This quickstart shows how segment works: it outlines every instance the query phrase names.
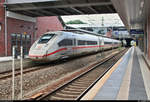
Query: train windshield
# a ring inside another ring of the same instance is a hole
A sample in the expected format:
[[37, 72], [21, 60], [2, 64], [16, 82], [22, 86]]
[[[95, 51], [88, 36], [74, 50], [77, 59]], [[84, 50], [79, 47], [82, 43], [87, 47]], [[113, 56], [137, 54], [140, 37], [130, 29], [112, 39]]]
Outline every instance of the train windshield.
[[53, 34], [46, 34], [42, 36], [38, 42], [39, 43], [46, 43], [55, 35]]

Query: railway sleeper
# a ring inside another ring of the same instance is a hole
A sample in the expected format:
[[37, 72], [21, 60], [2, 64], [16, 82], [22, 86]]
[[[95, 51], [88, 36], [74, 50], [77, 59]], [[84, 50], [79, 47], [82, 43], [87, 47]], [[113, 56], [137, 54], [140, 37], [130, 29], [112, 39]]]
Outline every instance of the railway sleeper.
[[[99, 72], [99, 70], [103, 70], [101, 68], [103, 67], [100, 66], [99, 65], [97, 70], [90, 71], [92, 72], [83, 77], [89, 79], [90, 78], [91, 80], [91, 78], [99, 75], [99, 73], [95, 73], [94, 72]], [[93, 72], [94, 73], [94, 74], [93, 76]]]
[[77, 80], [78, 82], [85, 83], [93, 82], [93, 79], [89, 78], [91, 79], [86, 78], [82, 79], [84, 78]]
[[78, 89], [76, 90], [81, 89], [86, 89], [88, 87], [82, 86], [74, 86], [70, 85], [67, 87], [74, 89]]
[[69, 91], [74, 91], [78, 92], [82, 92], [86, 89], [79, 89], [81, 90], [74, 89], [67, 87], [62, 90]]
[[95, 73], [93, 76], [93, 73], [91, 71], [92, 74], [87, 76], [88, 77], [85, 77], [79, 80], [83, 80], [85, 81], [88, 80], [86, 81], [94, 79], [95, 77], [99, 75], [100, 74]]
[[[86, 77], [85, 80], [89, 80], [91, 81], [99, 76], [98, 70], [97, 72], [91, 72], [93, 74], [94, 73], [94, 75], [89, 75], [89, 77]], [[82, 79], [83, 80], [84, 82], [84, 79]]]
[[86, 80], [77, 80], [79, 81], [74, 83], [80, 83], [78, 84], [82, 83], [86, 84], [91, 83], [98, 77], [88, 80], [90, 81]]
[[80, 91], [73, 91], [65, 90], [61, 90], [62, 93], [67, 94], [77, 94], [77, 95], [81, 94], [82, 91], [78, 92]]
[[76, 84], [84, 84], [89, 85], [94, 81], [83, 82], [85, 81], [77, 81], [73, 83]]
[[80, 85], [84, 86], [82, 85], [86, 86], [89, 86], [90, 85], [89, 81], [88, 83], [79, 83], [75, 82], [70, 85], [75, 86], [82, 86]]
[[58, 94], [57, 92], [54, 96], [66, 98], [75, 98], [79, 96], [79, 94], [73, 94], [69, 93], [71, 94], [67, 94], [60, 92]]
[[74, 100], [74, 98], [70, 98], [68, 97], [66, 98], [54, 96], [52, 96], [48, 99], [46, 100]]

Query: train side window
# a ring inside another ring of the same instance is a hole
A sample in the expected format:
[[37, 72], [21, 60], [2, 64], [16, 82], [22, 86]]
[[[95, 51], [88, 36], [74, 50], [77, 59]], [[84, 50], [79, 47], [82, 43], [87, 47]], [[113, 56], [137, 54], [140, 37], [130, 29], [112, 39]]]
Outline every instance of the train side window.
[[55, 35], [53, 34], [46, 34], [42, 36], [38, 42], [39, 43], [46, 43]]
[[78, 45], [86, 45], [86, 41], [82, 40], [78, 40]]
[[104, 42], [104, 44], [112, 44], [112, 42]]
[[73, 39], [73, 45], [76, 45], [76, 39]]
[[62, 40], [58, 43], [58, 45], [59, 47], [64, 46], [72, 46], [73, 44], [73, 40], [71, 39], [64, 39]]
[[97, 45], [97, 41], [88, 41], [82, 40], [78, 40], [78, 45]]
[[97, 41], [87, 41], [87, 45], [97, 45]]

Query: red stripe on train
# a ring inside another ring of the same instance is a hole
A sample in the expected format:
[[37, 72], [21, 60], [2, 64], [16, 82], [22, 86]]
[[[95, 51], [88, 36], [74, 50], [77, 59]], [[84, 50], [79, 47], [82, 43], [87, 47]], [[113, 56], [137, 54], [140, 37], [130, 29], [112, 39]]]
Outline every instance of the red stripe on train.
[[51, 55], [64, 50], [67, 50], [67, 48], [62, 48], [60, 49], [59, 49], [51, 53], [44, 55], [39, 56], [37, 55], [28, 55], [31, 57], [43, 57]]
[[[45, 55], [40, 56], [36, 55], [28, 55], [31, 57], [42, 57], [49, 56], [61, 51], [66, 50], [68, 49], [66, 48], [63, 48], [59, 49], [55, 51]], [[110, 45], [104, 45], [106, 46], [102, 45], [98, 45], [96, 46], [84, 46], [72, 47], [72, 49], [76, 49], [85, 48], [90, 48], [99, 47], [112, 46]]]
[[59, 49], [51, 53], [45, 55], [43, 56], [48, 56], [56, 53], [64, 50], [67, 50], [67, 48], [63, 48]]
[[99, 45], [96, 46], [81, 46], [71, 48], [74, 49], [84, 48], [88, 48], [99, 47], [105, 47], [102, 45], [99, 46]]

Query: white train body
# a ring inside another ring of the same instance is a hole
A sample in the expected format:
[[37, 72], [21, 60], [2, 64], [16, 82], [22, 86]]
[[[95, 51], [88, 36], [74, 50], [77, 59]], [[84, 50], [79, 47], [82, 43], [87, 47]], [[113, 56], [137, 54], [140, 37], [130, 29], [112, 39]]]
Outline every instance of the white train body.
[[97, 36], [84, 33], [81, 34], [72, 32], [61, 31], [58, 31], [54, 32], [48, 32], [42, 36], [36, 41], [34, 43], [31, 47], [29, 51], [29, 58], [33, 60], [40, 61], [51, 61], [63, 58], [75, 56], [99, 51], [116, 47], [119, 47], [121, 44], [121, 42], [117, 40], [112, 39], [105, 37]]

